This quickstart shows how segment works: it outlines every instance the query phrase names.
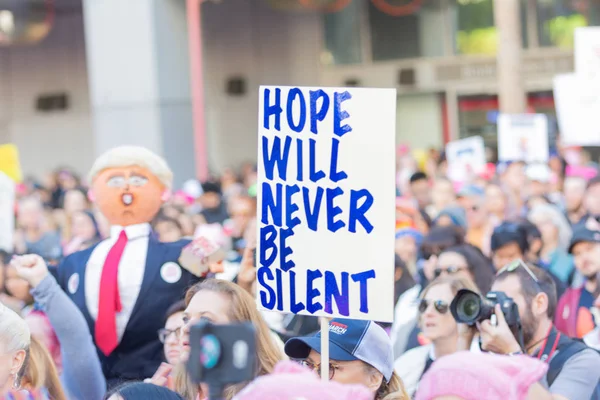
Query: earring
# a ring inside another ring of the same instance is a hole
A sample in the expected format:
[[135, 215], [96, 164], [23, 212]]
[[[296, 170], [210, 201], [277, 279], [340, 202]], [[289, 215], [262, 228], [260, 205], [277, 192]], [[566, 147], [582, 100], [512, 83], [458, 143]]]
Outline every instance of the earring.
[[19, 390], [21, 387], [21, 380], [19, 377], [18, 373], [15, 373], [13, 376], [13, 389], [15, 390]]

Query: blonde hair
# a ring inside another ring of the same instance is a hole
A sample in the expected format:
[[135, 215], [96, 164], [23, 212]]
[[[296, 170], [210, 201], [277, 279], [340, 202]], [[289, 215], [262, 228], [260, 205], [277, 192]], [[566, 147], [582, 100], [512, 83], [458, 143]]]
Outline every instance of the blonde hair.
[[[231, 305], [227, 315], [231, 322], [250, 322], [254, 325], [256, 332], [256, 350], [258, 359], [256, 375], [260, 376], [270, 374], [278, 362], [286, 358], [281, 349], [274, 341], [270, 330], [257, 308], [254, 300], [251, 295], [239, 286], [229, 281], [213, 279], [208, 279], [193, 286], [186, 292], [185, 301], [187, 306], [195, 295], [202, 291], [209, 291], [223, 294], [230, 299]], [[181, 376], [184, 368], [178, 368], [175, 381], [176, 391], [187, 398], [194, 398], [198, 390], [191, 388], [188, 376]], [[229, 386], [225, 391], [224, 395], [225, 399], [230, 400], [246, 386], [249, 382], [244, 382]]]
[[528, 213], [528, 219], [532, 222], [538, 217], [549, 220], [557, 228], [558, 234], [558, 246], [562, 251], [567, 251], [569, 247], [572, 235], [572, 229], [566, 216], [560, 212], [558, 208], [552, 205], [544, 204], [538, 204]]
[[365, 363], [366, 370], [368, 374], [375, 375], [381, 378], [382, 380], [381, 384], [375, 395], [375, 400], [410, 400], [410, 397], [406, 391], [403, 383], [400, 377], [394, 371], [389, 382], [384, 378], [380, 371], [370, 365]]
[[173, 180], [173, 174], [166, 161], [161, 157], [146, 148], [138, 146], [118, 146], [104, 153], [96, 159], [88, 175], [90, 185], [98, 174], [105, 169], [123, 167], [138, 166], [146, 169], [153, 173], [167, 189], [171, 189]]
[[45, 346], [34, 337], [31, 337], [31, 344], [24, 367], [23, 385], [30, 389], [35, 390], [46, 389], [49, 395], [52, 400], [67, 400], [61, 384], [58, 373], [51, 356]]

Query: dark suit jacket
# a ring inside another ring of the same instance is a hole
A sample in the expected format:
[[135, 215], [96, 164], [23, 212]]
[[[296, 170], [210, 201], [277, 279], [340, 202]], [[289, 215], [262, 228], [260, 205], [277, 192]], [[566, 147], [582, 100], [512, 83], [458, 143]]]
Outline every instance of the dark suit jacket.
[[[187, 289], [200, 280], [183, 268], [181, 277], [176, 283], [168, 283], [161, 277], [160, 268], [167, 262], [177, 262], [183, 247], [190, 241], [182, 241], [174, 243], [162, 243], [150, 236], [145, 271], [140, 292], [124, 334], [117, 348], [107, 358], [102, 352], [98, 351], [104, 374], [110, 386], [129, 380], [140, 380], [152, 376], [164, 359], [163, 346], [159, 341], [157, 331], [164, 327], [167, 309], [174, 303], [182, 299]], [[83, 313], [93, 337], [95, 330], [95, 322], [90, 315], [86, 305], [85, 294], [85, 281], [86, 265], [95, 247], [67, 256], [59, 266], [57, 272], [59, 284]], [[69, 288], [69, 281], [74, 274], [78, 275]], [[77, 289], [73, 290], [76, 279], [79, 283]]]

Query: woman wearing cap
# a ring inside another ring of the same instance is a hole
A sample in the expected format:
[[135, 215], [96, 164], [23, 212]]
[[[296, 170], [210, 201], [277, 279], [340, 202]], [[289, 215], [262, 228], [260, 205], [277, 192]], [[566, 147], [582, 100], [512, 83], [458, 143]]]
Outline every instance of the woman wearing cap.
[[476, 400], [502, 399], [513, 400], [537, 400], [550, 397], [537, 382], [546, 374], [547, 365], [533, 357], [521, 356], [508, 357], [499, 355], [463, 352], [448, 356], [436, 363], [424, 377], [415, 398], [419, 400], [438, 400], [447, 399]]
[[468, 289], [478, 293], [477, 287], [470, 280], [463, 277], [439, 277], [423, 290], [419, 303], [419, 324], [423, 337], [432, 343], [409, 350], [396, 360], [395, 365], [396, 372], [405, 384], [408, 392], [412, 396], [416, 391], [421, 378], [435, 360], [460, 350], [469, 350], [473, 338], [471, 331], [459, 334], [459, 327], [450, 312], [450, 304], [460, 289]]
[[[362, 384], [372, 392], [374, 400], [408, 400], [409, 398], [404, 389], [402, 382], [394, 372], [391, 341], [384, 330], [374, 322], [344, 319], [334, 319], [330, 322], [329, 343], [329, 377], [332, 381], [345, 384]], [[292, 338], [285, 345], [285, 354], [293, 359], [300, 360], [302, 364], [319, 373], [321, 364], [321, 338], [319, 332], [316, 336]]]

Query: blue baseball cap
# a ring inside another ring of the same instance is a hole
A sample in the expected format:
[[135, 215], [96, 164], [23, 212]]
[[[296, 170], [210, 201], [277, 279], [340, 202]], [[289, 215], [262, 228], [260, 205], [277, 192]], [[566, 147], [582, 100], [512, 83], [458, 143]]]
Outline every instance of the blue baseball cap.
[[600, 243], [600, 231], [591, 230], [585, 226], [580, 226], [575, 229], [569, 246], [568, 252], [571, 253], [573, 252], [573, 248], [578, 244], [583, 242], [596, 243]]
[[[393, 351], [391, 340], [383, 328], [371, 321], [343, 319], [333, 319], [329, 325], [329, 352], [331, 360], [344, 361], [362, 361], [378, 370], [385, 378], [388, 383], [393, 375], [394, 367]], [[320, 332], [314, 336], [293, 338], [286, 342], [284, 350], [288, 357], [295, 359], [305, 359], [309, 356], [311, 349], [321, 354], [321, 336]]]

